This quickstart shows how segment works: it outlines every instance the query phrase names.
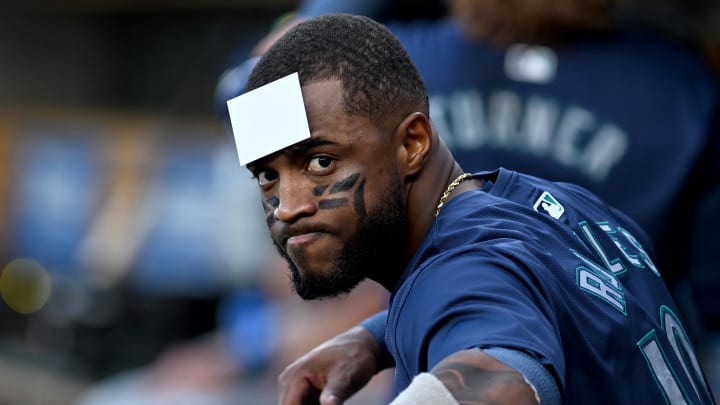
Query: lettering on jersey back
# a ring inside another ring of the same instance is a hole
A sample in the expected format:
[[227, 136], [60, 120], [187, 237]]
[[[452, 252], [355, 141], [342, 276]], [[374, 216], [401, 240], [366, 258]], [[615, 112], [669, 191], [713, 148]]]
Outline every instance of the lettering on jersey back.
[[580, 106], [569, 104], [565, 105], [551, 98], [535, 95], [525, 97], [511, 90], [498, 90], [484, 96], [476, 90], [464, 90], [430, 97], [431, 118], [446, 143], [453, 150], [470, 152], [482, 148], [513, 150], [551, 160], [595, 182], [604, 182], [610, 172], [624, 158], [629, 146], [629, 139], [625, 132], [615, 124], [601, 119], [591, 111]]
[[[588, 257], [573, 249], [570, 251], [584, 263], [576, 268], [576, 283], [584, 291], [600, 298], [608, 303], [620, 312], [627, 316], [625, 296], [619, 276], [629, 270], [628, 266], [637, 269], [649, 269], [656, 276], [660, 278], [660, 274], [642, 246], [628, 231], [620, 227], [615, 228], [609, 221], [599, 221], [594, 224], [598, 227], [594, 228], [587, 221], [583, 221], [578, 224], [580, 231], [578, 238], [582, 241], [595, 253], [592, 258]], [[610, 251], [606, 248], [607, 244], [601, 243], [602, 237], [609, 237], [613, 243], [614, 250]], [[603, 235], [598, 236], [593, 229], [599, 230]]]
[[[655, 277], [660, 277], [659, 272], [638, 240], [628, 231], [607, 221], [600, 221], [593, 224], [583, 221], [578, 224], [580, 231], [578, 238], [594, 253], [591, 258], [575, 250], [571, 250], [583, 263], [575, 269], [577, 285], [584, 291], [605, 301], [624, 315], [628, 316], [623, 286], [619, 277], [627, 272], [649, 270]], [[660, 392], [667, 404], [714, 403], [695, 352], [690, 341], [689, 336], [679, 317], [667, 305], [661, 304], [659, 308], [659, 318], [658, 327], [649, 329], [636, 343]], [[613, 243], [608, 243], [607, 236]]]

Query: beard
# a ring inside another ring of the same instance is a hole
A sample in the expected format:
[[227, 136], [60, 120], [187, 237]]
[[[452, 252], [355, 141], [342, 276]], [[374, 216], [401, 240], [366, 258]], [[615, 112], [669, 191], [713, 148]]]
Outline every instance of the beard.
[[392, 176], [393, 179], [383, 195], [378, 208], [371, 212], [358, 212], [357, 232], [354, 237], [346, 242], [333, 262], [331, 271], [320, 274], [309, 272], [303, 277], [298, 268], [288, 255], [277, 243], [273, 242], [281, 255], [288, 264], [293, 289], [303, 300], [310, 300], [336, 297], [347, 294], [363, 281], [368, 278], [378, 281], [392, 279], [395, 273], [399, 274], [402, 270], [402, 262], [406, 244], [407, 220], [405, 203], [401, 185], [398, 176]]

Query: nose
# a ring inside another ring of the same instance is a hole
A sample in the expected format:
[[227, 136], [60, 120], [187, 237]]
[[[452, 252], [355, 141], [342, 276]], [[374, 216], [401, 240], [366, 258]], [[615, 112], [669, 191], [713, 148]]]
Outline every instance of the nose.
[[301, 178], [286, 179], [286, 178], [279, 181], [278, 194], [279, 203], [273, 212], [273, 215], [276, 220], [284, 222], [292, 222], [302, 217], [313, 215], [316, 210], [316, 199], [313, 195], [313, 185], [309, 184]]

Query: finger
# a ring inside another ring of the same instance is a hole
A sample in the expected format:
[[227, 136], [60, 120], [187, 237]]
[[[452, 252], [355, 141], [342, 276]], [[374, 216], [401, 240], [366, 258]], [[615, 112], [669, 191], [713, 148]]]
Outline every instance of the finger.
[[320, 396], [320, 405], [342, 405], [343, 402], [339, 397], [332, 393], [326, 392], [328, 391], [323, 391]]
[[282, 386], [280, 392], [279, 405], [301, 405], [310, 403], [317, 404], [319, 400], [320, 391], [313, 387], [309, 381], [303, 378], [299, 378], [297, 379], [286, 380]]
[[340, 405], [352, 395], [355, 391], [348, 380], [339, 378], [330, 378], [320, 394], [320, 405]]

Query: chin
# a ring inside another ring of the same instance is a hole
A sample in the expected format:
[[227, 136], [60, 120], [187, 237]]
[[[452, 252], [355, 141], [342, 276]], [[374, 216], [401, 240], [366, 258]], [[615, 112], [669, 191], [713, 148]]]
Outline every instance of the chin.
[[359, 277], [352, 277], [340, 270], [334, 269], [324, 273], [319, 273], [305, 272], [300, 270], [291, 263], [290, 266], [290, 272], [293, 290], [298, 296], [304, 300], [317, 300], [334, 298], [346, 295], [352, 291], [365, 278]]

